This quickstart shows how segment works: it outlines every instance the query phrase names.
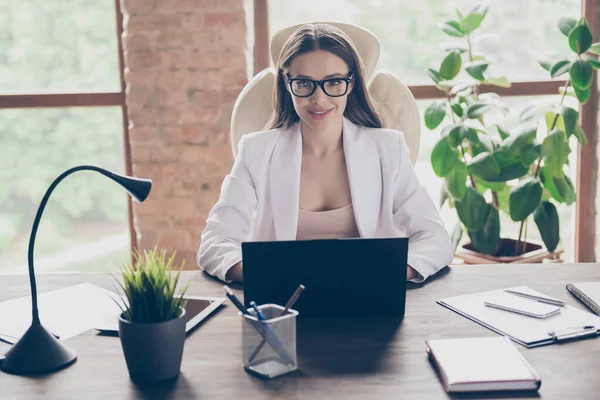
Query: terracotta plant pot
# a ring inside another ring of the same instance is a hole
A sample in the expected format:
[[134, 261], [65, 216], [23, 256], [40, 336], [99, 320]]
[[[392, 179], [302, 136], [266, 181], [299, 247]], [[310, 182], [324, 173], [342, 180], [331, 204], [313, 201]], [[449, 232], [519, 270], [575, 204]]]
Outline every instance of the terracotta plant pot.
[[562, 262], [560, 255], [564, 250], [556, 250], [552, 252], [547, 251], [541, 242], [529, 241], [525, 243], [526, 251], [522, 254], [514, 256], [514, 251], [517, 241], [513, 239], [501, 238], [498, 252], [495, 256], [477, 252], [470, 242], [463, 245], [456, 251], [455, 256], [464, 260], [464, 264], [484, 264], [507, 263], [541, 263], [544, 259], [551, 260], [548, 262]]

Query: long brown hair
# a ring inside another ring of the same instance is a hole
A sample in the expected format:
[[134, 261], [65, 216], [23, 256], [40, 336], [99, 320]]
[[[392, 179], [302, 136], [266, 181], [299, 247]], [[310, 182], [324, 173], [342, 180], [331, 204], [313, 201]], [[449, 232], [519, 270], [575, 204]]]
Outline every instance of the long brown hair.
[[381, 128], [381, 122], [371, 105], [364, 80], [364, 68], [356, 50], [347, 35], [339, 29], [329, 24], [305, 24], [295, 31], [285, 43], [277, 63], [277, 79], [273, 95], [275, 110], [275, 116], [269, 129], [281, 128], [286, 129], [300, 119], [294, 108], [291, 95], [287, 90], [284, 75], [294, 58], [302, 54], [317, 50], [324, 50], [336, 55], [345, 61], [353, 75], [353, 89], [348, 95], [347, 104], [343, 115], [357, 125], [374, 128]]

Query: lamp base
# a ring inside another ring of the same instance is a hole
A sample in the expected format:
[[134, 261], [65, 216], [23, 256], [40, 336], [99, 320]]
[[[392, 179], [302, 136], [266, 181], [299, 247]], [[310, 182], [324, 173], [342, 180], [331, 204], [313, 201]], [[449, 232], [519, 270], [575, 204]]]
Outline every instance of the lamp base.
[[0, 368], [5, 372], [18, 375], [32, 375], [53, 372], [71, 365], [77, 358], [76, 353], [57, 339], [43, 327], [39, 321], [33, 321], [31, 326], [21, 338], [5, 355], [4, 361], [0, 364]]

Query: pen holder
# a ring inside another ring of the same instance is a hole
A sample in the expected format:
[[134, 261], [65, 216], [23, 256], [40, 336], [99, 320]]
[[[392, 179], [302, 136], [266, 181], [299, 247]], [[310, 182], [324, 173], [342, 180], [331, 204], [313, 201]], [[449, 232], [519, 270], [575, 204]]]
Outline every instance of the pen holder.
[[243, 366], [246, 371], [267, 378], [272, 378], [293, 371], [297, 369], [296, 343], [296, 319], [298, 312], [291, 309], [281, 316], [284, 307], [274, 304], [265, 304], [257, 307], [267, 319], [260, 322], [253, 309], [247, 309], [252, 315], [242, 315], [242, 332]]

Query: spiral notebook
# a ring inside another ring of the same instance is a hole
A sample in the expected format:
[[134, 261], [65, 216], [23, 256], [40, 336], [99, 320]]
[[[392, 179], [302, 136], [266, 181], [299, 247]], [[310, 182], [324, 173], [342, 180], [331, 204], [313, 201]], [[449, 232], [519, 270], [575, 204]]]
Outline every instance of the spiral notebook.
[[591, 311], [600, 316], [600, 282], [583, 282], [581, 283], [574, 283], [566, 285], [566, 289], [571, 293], [591, 310]]

